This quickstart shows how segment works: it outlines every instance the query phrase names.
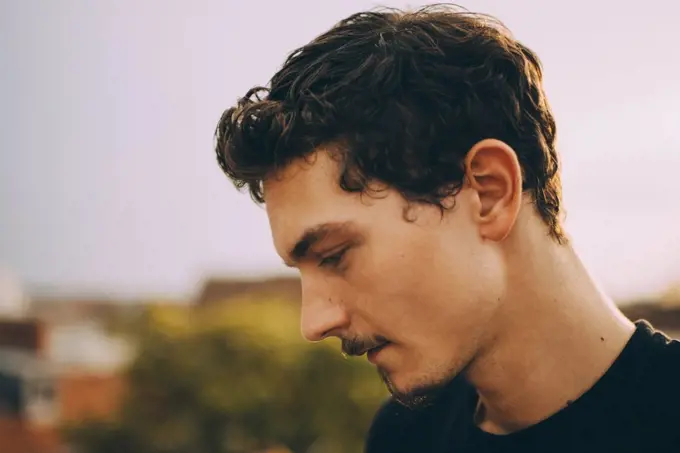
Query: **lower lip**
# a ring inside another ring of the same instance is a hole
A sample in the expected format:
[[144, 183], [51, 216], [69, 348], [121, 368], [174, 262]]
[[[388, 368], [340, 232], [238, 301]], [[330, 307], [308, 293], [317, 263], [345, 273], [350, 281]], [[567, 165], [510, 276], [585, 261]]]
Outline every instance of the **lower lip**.
[[368, 361], [374, 364], [375, 364], [379, 354], [388, 346], [389, 346], [389, 342], [377, 348], [371, 350], [367, 352], [367, 357]]

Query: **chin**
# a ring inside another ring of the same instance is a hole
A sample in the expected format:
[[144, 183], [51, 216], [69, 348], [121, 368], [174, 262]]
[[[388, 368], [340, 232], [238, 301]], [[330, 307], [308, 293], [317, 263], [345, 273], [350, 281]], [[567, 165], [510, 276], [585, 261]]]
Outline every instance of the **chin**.
[[455, 376], [434, 378], [436, 377], [422, 378], [419, 379], [415, 378], [400, 377], [398, 373], [391, 373], [379, 368], [380, 375], [386, 385], [394, 400], [407, 407], [412, 408], [417, 408], [426, 406], [436, 401]]

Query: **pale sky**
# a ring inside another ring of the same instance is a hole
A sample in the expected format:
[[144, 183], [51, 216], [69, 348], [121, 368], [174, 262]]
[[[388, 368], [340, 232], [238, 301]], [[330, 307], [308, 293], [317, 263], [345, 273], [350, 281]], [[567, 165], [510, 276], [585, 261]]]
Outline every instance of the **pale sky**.
[[[285, 272], [273, 248], [264, 211], [233, 189], [214, 161], [213, 131], [220, 114], [251, 86], [265, 83], [289, 53], [349, 14], [380, 4], [372, 1], [277, 0], [95, 1], [1, 0], [0, 5], [0, 263], [31, 288], [46, 287], [61, 291], [107, 292], [121, 295], [190, 294], [206, 275], [255, 275]], [[537, 52], [545, 65], [547, 92], [557, 117], [569, 231], [582, 258], [605, 289], [614, 297], [623, 298], [659, 291], [680, 278], [680, 32], [680, 5], [669, 0], [639, 2], [573, 0], [569, 2], [478, 0], [460, 3], [471, 10], [494, 14], [507, 24], [519, 39]], [[421, 4], [386, 0], [383, 5], [402, 7]]]

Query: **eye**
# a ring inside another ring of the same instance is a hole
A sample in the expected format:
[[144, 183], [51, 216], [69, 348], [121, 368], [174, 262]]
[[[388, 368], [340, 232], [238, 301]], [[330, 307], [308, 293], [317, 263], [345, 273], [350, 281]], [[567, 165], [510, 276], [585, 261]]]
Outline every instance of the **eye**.
[[337, 267], [341, 262], [343, 258], [349, 247], [346, 247], [335, 253], [321, 259], [319, 263], [319, 267]]

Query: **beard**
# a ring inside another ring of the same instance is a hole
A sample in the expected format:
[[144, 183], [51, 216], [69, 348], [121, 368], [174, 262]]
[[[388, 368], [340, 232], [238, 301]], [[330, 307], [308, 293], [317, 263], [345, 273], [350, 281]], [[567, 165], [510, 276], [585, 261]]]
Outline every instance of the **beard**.
[[[432, 374], [429, 380], [425, 380], [406, 391], [399, 390], [390, 378], [389, 372], [385, 368], [378, 367], [378, 373], [395, 401], [404, 406], [411, 409], [416, 409], [428, 406], [438, 400], [448, 387], [451, 382], [465, 369], [467, 365], [460, 367], [455, 365], [445, 371], [441, 370]], [[347, 356], [354, 356], [361, 355], [366, 351], [379, 346], [389, 343], [389, 340], [381, 336], [362, 338], [358, 337], [348, 338], [349, 337], [342, 338], [342, 352]]]
[[406, 391], [401, 391], [395, 386], [386, 370], [378, 368], [378, 373], [385, 384], [393, 399], [400, 404], [410, 409], [418, 409], [429, 406], [439, 399], [456, 376], [455, 372], [452, 376], [446, 376], [442, 378], [433, 380], [431, 382], [418, 385]]

